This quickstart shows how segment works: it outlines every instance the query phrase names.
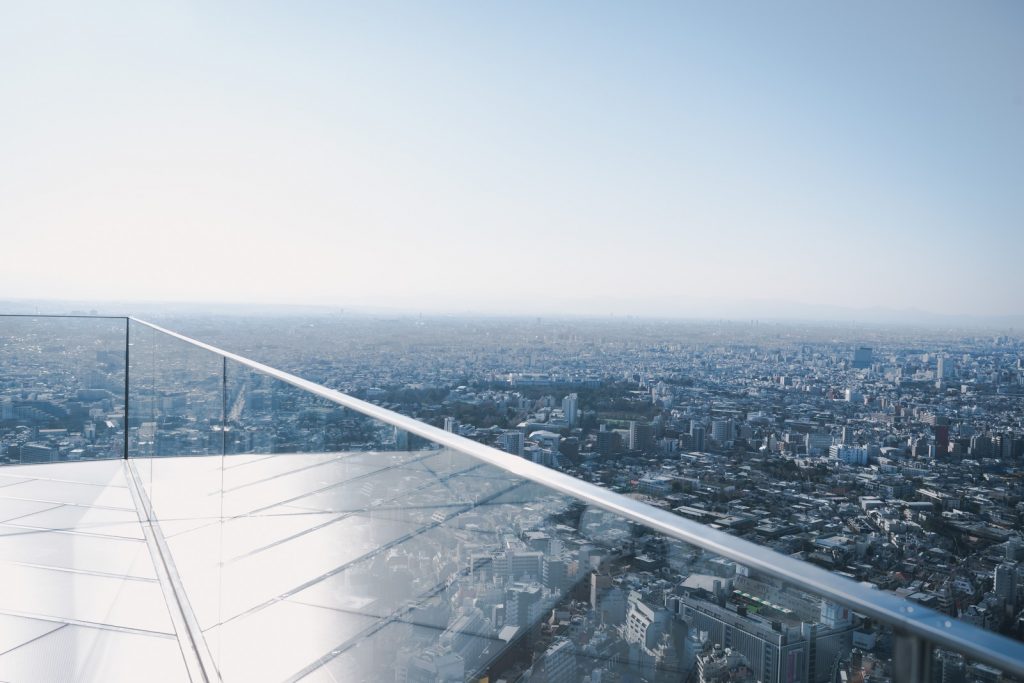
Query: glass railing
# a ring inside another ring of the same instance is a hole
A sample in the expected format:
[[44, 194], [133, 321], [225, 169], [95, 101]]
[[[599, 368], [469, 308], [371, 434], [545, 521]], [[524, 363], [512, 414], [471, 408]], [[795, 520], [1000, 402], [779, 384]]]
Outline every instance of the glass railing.
[[[129, 477], [149, 533], [184, 658], [193, 680], [257, 681], [772, 681], [972, 681], [1024, 675], [1024, 644], [888, 593], [539, 465], [132, 318], [128, 325], [127, 449]], [[7, 378], [8, 364], [0, 365], [8, 394], [40, 379], [27, 372]], [[30, 333], [18, 327], [17, 344], [38, 345], [50, 321]]]
[[128, 321], [124, 318], [106, 318], [79, 316], [46, 317], [26, 316], [1, 316], [0, 321], [0, 453], [0, 464], [21, 464], [123, 458], [125, 451], [124, 436], [126, 333]]

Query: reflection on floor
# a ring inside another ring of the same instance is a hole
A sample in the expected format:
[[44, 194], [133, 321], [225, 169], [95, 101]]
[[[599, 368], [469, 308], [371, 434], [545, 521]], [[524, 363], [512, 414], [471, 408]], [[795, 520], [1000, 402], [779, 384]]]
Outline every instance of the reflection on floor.
[[[232, 456], [222, 461], [216, 458], [156, 459], [140, 463], [140, 474], [210, 655], [224, 680], [395, 680], [396, 652], [414, 640], [394, 625], [420, 629], [431, 623], [435, 642], [449, 622], [439, 614], [450, 577], [464, 565], [462, 536], [496, 538], [521, 513], [528, 487], [464, 455], [446, 450], [408, 453], [369, 453]], [[499, 654], [504, 642], [463, 629], [462, 639], [480, 641], [479, 649]], [[344, 665], [356, 649], [359, 670]]]
[[[502, 548], [503, 539], [559, 512], [559, 499], [459, 453], [438, 450], [415, 452], [212, 456], [134, 460], [127, 467], [120, 461], [11, 466], [0, 474], [0, 681], [190, 680], [161, 587], [173, 590], [189, 619], [214, 681], [310, 681], [395, 680], [397, 670], [425, 644], [445, 640], [446, 650], [458, 649], [466, 678], [504, 652], [517, 629], [489, 629], [476, 617], [455, 618], [450, 609], [457, 587], [451, 578], [473, 569], [473, 550]], [[148, 500], [177, 582], [159, 579], [133, 501], [129, 477], [137, 480], [140, 500]]]
[[125, 475], [122, 460], [15, 466], [0, 469], [0, 681], [107, 681], [132, 680], [163, 681], [188, 681], [187, 672]]

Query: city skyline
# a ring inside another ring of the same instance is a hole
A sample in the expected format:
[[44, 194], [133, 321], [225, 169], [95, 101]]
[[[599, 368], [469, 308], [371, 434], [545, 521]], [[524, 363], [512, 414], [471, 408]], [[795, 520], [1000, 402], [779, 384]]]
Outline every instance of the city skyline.
[[[183, 316], [147, 323], [134, 318], [3, 316], [0, 340], [0, 512], [5, 579], [20, 590], [0, 591], [0, 612], [14, 632], [14, 648], [0, 654], [0, 671], [11, 680], [136, 680], [143, 666], [161, 680], [211, 680], [200, 672], [216, 667], [217, 680], [327, 680], [437, 683], [489, 679], [527, 683], [587, 683], [628, 678], [642, 683], [873, 680], [972, 682], [1020, 680], [999, 673], [1023, 673], [1024, 554], [1021, 464], [1024, 460], [1024, 342], [1020, 334], [885, 328], [526, 318]], [[909, 624], [925, 653], [922, 676], [900, 649]], [[97, 600], [68, 600], [86, 580]], [[142, 553], [148, 532], [166, 541]], [[942, 623], [946, 640], [932, 639], [932, 623]], [[177, 574], [174, 583], [157, 575], [160, 565]]]
[[805, 308], [918, 310], [982, 316], [1023, 314], [1011, 276], [1024, 243], [1024, 210], [1016, 189], [1024, 184], [1024, 96], [1016, 66], [1024, 60], [1020, 34], [1024, 10], [1007, 2], [975, 7], [910, 3], [827, 7], [602, 6], [538, 5], [494, 8], [460, 5], [388, 9], [312, 4], [303, 8], [91, 5], [7, 6], [0, 26], [5, 62], [12, 64], [0, 122], [8, 131], [0, 166], [0, 218], [6, 226], [0, 297], [118, 299], [169, 301], [287, 303], [438, 311], [748, 317], [780, 300]]
[[1024, 305], [1017, 276], [1024, 232], [1024, 3], [939, 0], [843, 3], [581, 2], [169, 2], [0, 2], [0, 63], [5, 64], [0, 144], [0, 670], [1, 681], [469, 683], [1024, 683]]

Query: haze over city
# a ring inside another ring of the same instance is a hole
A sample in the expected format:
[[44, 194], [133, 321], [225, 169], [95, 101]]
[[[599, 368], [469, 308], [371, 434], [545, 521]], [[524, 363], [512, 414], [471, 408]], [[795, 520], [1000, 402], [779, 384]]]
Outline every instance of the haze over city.
[[1023, 6], [1013, 3], [788, 3], [784, 5], [518, 3], [508, 7], [460, 3], [398, 6], [69, 3], [6, 3], [0, 13], [0, 57], [5, 65], [0, 150], [0, 222], [4, 227], [0, 298], [292, 304], [445, 312], [840, 318], [875, 309], [896, 320], [908, 310], [963, 316], [1012, 316], [1024, 313], [1013, 278], [1024, 244], [1024, 82]]
[[1024, 232], [1024, 3], [1005, 1], [577, 2], [151, 2], [0, 2], [0, 548], [0, 682], [37, 683], [1024, 683], [1024, 303], [1019, 272]]

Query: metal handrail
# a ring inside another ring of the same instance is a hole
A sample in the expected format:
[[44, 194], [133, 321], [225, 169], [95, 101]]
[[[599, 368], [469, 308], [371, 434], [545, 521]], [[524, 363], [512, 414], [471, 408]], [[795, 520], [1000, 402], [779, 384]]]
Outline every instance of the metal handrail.
[[77, 314], [40, 314], [18, 313], [0, 313], [0, 318], [32, 318], [55, 319], [90, 319], [119, 320], [126, 321], [130, 319], [130, 316], [120, 315], [121, 316], [107, 315]]
[[936, 645], [957, 651], [971, 658], [1024, 677], [1024, 644], [963, 622], [894, 595], [854, 581], [821, 568], [616, 493], [563, 473], [493, 448], [277, 369], [136, 318], [130, 320], [218, 355], [337, 404], [471, 456], [515, 475], [568, 495], [588, 504], [614, 513], [671, 537], [732, 560], [852, 609], [857, 612], [891, 626], [904, 634], [925, 639]]
[[899, 636], [923, 640], [1024, 678], [1024, 644], [969, 624], [865, 584], [859, 583], [816, 566], [613, 492], [563, 473], [501, 451], [384, 408], [140, 319], [129, 316], [130, 321], [210, 352], [334, 403], [460, 452], [520, 477], [573, 497], [587, 504], [609, 511], [670, 537], [730, 559], [846, 607], [892, 627]]

